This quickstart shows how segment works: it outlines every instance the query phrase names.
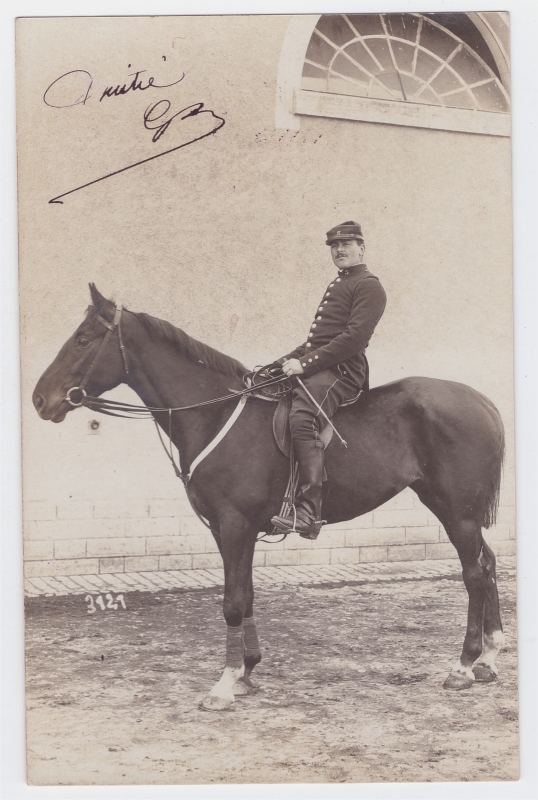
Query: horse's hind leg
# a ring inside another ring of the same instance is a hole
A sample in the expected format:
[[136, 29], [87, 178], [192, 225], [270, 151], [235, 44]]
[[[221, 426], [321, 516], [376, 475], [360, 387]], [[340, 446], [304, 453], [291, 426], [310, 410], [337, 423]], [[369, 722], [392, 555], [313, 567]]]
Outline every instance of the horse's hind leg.
[[462, 565], [463, 580], [469, 596], [467, 628], [461, 656], [444, 683], [444, 688], [460, 690], [471, 687], [475, 678], [472, 667], [474, 663], [482, 653], [482, 641], [486, 596], [486, 578], [482, 564], [479, 559], [481, 555], [483, 542], [479, 523], [473, 520], [464, 520], [450, 525], [447, 529], [448, 534], [456, 548]]
[[473, 666], [473, 672], [476, 680], [482, 682], [490, 682], [496, 679], [498, 672], [495, 662], [498, 653], [505, 643], [501, 619], [495, 569], [495, 555], [484, 541], [479, 559], [486, 579], [486, 591], [482, 653]]

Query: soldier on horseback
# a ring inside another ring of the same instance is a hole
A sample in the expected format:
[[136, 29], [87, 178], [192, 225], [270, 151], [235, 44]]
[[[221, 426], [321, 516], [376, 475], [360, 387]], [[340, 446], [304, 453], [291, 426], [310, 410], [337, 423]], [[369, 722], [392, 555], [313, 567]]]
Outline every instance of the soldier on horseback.
[[[386, 294], [378, 279], [368, 271], [364, 259], [365, 246], [361, 226], [353, 221], [347, 221], [326, 233], [326, 244], [330, 247], [333, 261], [339, 273], [329, 284], [318, 307], [306, 342], [278, 360], [282, 370], [288, 376], [304, 376], [304, 388], [296, 381], [293, 389], [290, 416], [291, 435], [299, 472], [299, 496], [296, 510], [285, 517], [275, 516], [271, 521], [277, 529], [284, 531], [296, 530], [303, 538], [316, 539], [323, 523], [321, 513], [324, 444], [318, 436], [325, 422], [320, 407], [330, 419], [340, 405], [351, 401], [368, 388], [368, 367], [365, 350], [386, 306]], [[316, 407], [308, 393], [315, 399]]]

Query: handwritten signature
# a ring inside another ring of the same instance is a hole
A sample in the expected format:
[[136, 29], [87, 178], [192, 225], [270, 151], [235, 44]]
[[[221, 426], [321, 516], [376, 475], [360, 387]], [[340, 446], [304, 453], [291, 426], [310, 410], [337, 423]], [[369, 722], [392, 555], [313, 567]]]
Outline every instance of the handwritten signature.
[[[44, 104], [54, 108], [67, 108], [86, 103], [91, 97], [90, 93], [93, 83], [93, 76], [87, 70], [71, 70], [53, 81], [46, 90], [43, 96]], [[139, 70], [134, 73], [129, 73], [129, 77], [133, 76], [132, 82], [104, 88], [100, 98], [100, 102], [107, 97], [118, 97], [137, 90], [144, 91], [151, 88], [156, 89], [169, 88], [178, 84], [186, 77], [184, 72], [176, 81], [165, 85], [156, 84], [153, 76], [149, 77], [145, 86], [139, 76], [146, 72], [146, 70]]]
[[[61, 194], [49, 200], [49, 204], [63, 204], [62, 198], [140, 165], [181, 149], [214, 134], [224, 126], [226, 120], [210, 109], [206, 109], [203, 102], [194, 103], [170, 115], [172, 104], [168, 99], [161, 99], [147, 107], [143, 114], [143, 123], [146, 130], [153, 131], [152, 142], [156, 143], [167, 131], [174, 120], [181, 122], [191, 117], [209, 114], [216, 122], [210, 130], [185, 142], [116, 170]], [[70, 108], [77, 105], [85, 105], [90, 98], [90, 90], [93, 84], [93, 79], [90, 73], [85, 70], [74, 70], [61, 76], [48, 87], [43, 96], [45, 104], [54, 108]], [[149, 77], [145, 86], [139, 76], [146, 70], [135, 71], [132, 82], [105, 88], [100, 98], [99, 102], [106, 98], [123, 96], [129, 92], [168, 88], [176, 85], [184, 79], [184, 74], [177, 80], [170, 84], [158, 85], [153, 77]]]

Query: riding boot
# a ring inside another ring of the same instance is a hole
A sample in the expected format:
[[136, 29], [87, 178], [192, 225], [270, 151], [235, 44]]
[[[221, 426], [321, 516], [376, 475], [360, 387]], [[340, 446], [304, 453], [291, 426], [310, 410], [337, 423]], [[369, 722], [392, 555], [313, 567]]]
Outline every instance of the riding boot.
[[287, 531], [297, 531], [302, 538], [314, 539], [318, 537], [323, 522], [321, 518], [321, 510], [323, 475], [324, 445], [320, 440], [294, 440], [293, 445], [298, 464], [299, 476], [299, 495], [295, 513], [293, 507], [287, 517], [276, 516], [272, 518], [271, 522], [278, 530]]

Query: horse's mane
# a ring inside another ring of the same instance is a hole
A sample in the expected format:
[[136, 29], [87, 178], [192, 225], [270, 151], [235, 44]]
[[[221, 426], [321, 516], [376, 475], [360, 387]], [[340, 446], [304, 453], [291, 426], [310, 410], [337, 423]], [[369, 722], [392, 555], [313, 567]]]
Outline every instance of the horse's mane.
[[[124, 307], [124, 311], [129, 311], [145, 328], [152, 337], [157, 337], [172, 344], [193, 362], [201, 363], [208, 368], [229, 376], [242, 377], [248, 372], [247, 368], [235, 359], [195, 339], [181, 329], [164, 320], [152, 316], [143, 312], [133, 312]], [[97, 314], [98, 310], [94, 305], [90, 305], [86, 312], [86, 316]], [[115, 306], [114, 300], [107, 300], [112, 310]]]
[[239, 361], [195, 339], [181, 329], [164, 320], [152, 316], [143, 312], [132, 313], [144, 326], [150, 335], [159, 337], [175, 346], [192, 361], [201, 363], [208, 368], [229, 376], [242, 377], [249, 371]]

